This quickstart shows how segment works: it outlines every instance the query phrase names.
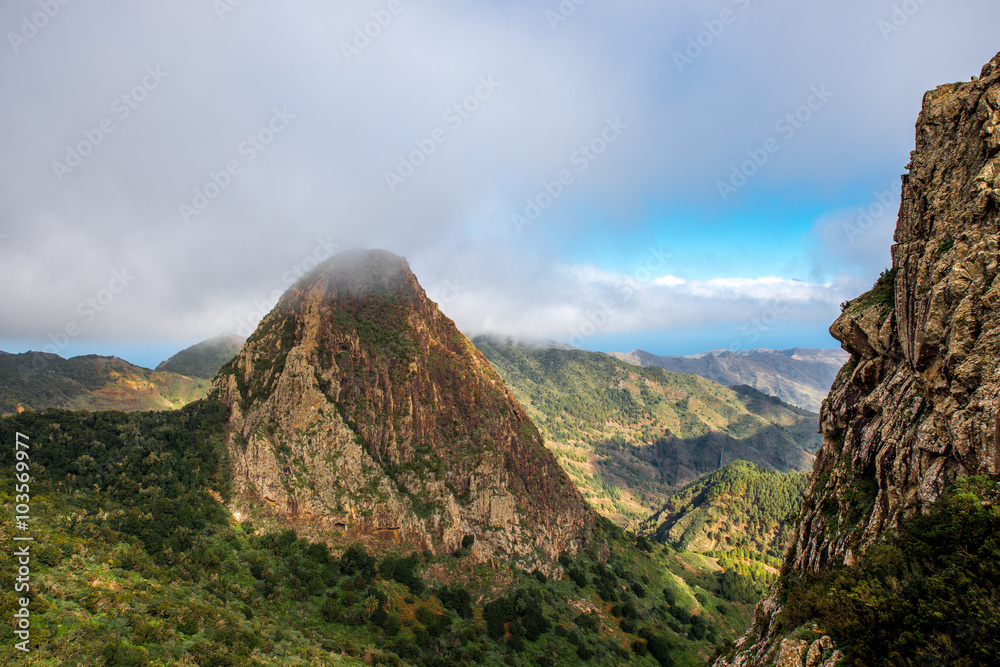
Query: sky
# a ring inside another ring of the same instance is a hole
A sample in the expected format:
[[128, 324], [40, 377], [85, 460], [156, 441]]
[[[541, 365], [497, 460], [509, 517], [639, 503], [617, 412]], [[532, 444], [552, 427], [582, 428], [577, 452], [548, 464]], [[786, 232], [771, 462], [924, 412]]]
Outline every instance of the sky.
[[189, 344], [229, 331], [246, 335], [299, 275], [340, 250], [382, 247], [405, 257], [430, 297], [469, 335], [486, 332], [556, 339], [585, 349], [687, 354], [713, 349], [837, 347], [827, 331], [843, 301], [866, 291], [888, 265], [900, 189], [924, 92], [945, 83], [971, 79], [999, 50], [1000, 5], [993, 0], [847, 0], [835, 3], [752, 0], [668, 3], [651, 0], [376, 0], [340, 4], [312, 0], [153, 0], [147, 1], [7, 0], [0, 11], [0, 118], [0, 350], [114, 354], [149, 368]]

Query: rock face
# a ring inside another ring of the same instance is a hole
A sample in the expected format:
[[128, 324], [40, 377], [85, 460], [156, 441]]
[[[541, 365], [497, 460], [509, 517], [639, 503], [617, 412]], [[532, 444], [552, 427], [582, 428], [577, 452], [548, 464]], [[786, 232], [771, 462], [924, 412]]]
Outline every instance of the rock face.
[[215, 377], [214, 390], [232, 409], [228, 447], [235, 487], [233, 512], [269, 517], [319, 539], [362, 541], [374, 548], [399, 547], [451, 552], [460, 547], [466, 535], [476, 536], [471, 556], [481, 560], [549, 564], [563, 550], [575, 551], [578, 539], [595, 518], [542, 442], [537, 429], [480, 353], [428, 299], [404, 260], [385, 251], [356, 251], [333, 257], [290, 288], [233, 360]]
[[[925, 509], [956, 477], [973, 474], [1000, 475], [1000, 280], [1000, 183], [1000, 53], [970, 82], [941, 86], [925, 95], [908, 174], [903, 177], [902, 201], [893, 249], [893, 265], [872, 291], [850, 302], [830, 330], [852, 357], [835, 382], [820, 416], [824, 443], [818, 455], [802, 509], [786, 549], [784, 571], [793, 574], [819, 570], [835, 563], [853, 564], [864, 558], [866, 550], [902, 517]], [[775, 632], [782, 581], [756, 609], [753, 627], [737, 644], [737, 655], [716, 665], [770, 665], [787, 645]]]

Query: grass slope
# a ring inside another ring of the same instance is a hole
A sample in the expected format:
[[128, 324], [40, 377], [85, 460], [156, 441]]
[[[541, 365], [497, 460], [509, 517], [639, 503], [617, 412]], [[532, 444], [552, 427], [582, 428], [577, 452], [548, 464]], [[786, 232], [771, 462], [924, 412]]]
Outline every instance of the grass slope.
[[546, 444], [595, 508], [619, 524], [643, 519], [663, 505], [672, 491], [725, 463], [741, 458], [780, 472], [807, 470], [820, 443], [816, 415], [745, 387], [729, 388], [697, 376], [673, 373], [658, 368], [634, 366], [597, 352], [542, 350], [499, 344], [489, 338], [476, 338], [475, 342], [545, 435]]

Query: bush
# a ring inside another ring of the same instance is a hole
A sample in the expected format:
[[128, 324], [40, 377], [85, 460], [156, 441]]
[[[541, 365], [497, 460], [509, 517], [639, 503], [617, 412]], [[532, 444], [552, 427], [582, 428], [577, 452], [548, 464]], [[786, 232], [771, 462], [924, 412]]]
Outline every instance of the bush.
[[438, 597], [445, 608], [454, 610], [461, 618], [468, 619], [472, 617], [472, 611], [471, 604], [472, 600], [471, 595], [465, 587], [457, 584], [451, 587], [445, 586], [436, 593]]
[[832, 566], [819, 575], [786, 579], [781, 626], [789, 630], [817, 618], [845, 652], [848, 661], [873, 665], [990, 664], [1000, 652], [1000, 610], [995, 587], [1000, 567], [1000, 486], [985, 477], [971, 477], [958, 480], [926, 513], [903, 521], [897, 532], [884, 537], [857, 567]]
[[341, 557], [339, 566], [342, 574], [349, 576], [360, 574], [369, 582], [373, 580], [376, 576], [375, 563], [375, 559], [367, 554], [363, 547], [357, 543], [347, 548]]
[[413, 595], [419, 595], [425, 590], [426, 586], [423, 580], [417, 572], [417, 568], [421, 561], [420, 557], [415, 553], [403, 558], [391, 556], [386, 557], [379, 565], [379, 572], [384, 576], [407, 586]]
[[109, 644], [105, 646], [102, 652], [107, 667], [146, 667], [149, 663], [148, 654], [144, 648], [134, 646], [118, 642], [119, 643]]

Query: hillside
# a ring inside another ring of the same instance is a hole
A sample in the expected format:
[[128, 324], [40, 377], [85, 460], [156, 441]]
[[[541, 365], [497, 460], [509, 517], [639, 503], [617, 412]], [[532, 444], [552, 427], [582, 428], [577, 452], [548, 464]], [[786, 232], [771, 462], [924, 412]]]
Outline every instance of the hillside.
[[746, 461], [736, 461], [719, 470], [706, 475], [673, 494], [662, 508], [642, 524], [643, 532], [659, 542], [667, 543], [677, 549], [717, 555], [738, 549], [772, 565], [779, 565], [787, 537], [786, 518], [798, 512], [807, 479], [806, 473], [781, 473], [764, 470]]
[[244, 342], [243, 338], [230, 334], [224, 334], [214, 338], [198, 343], [179, 352], [159, 364], [156, 370], [171, 372], [194, 378], [212, 379], [221, 367], [227, 363], [238, 354]]
[[[548, 665], [622, 664], [695, 666], [704, 663], [714, 643], [733, 638], [749, 619], [749, 607], [723, 598], [723, 574], [713, 560], [652, 545], [599, 520], [575, 554], [560, 554], [558, 577], [473, 562], [474, 543], [447, 554], [413, 551], [383, 551], [370, 555], [356, 543], [332, 551], [325, 543], [302, 540], [292, 530], [264, 531], [246, 519], [237, 523], [218, 500], [231, 500], [235, 485], [226, 462], [227, 408], [206, 399], [172, 412], [134, 413], [27, 412], [0, 420], [0, 438], [9, 443], [24, 433], [33, 471], [30, 527], [15, 534], [34, 537], [31, 554], [31, 659], [20, 658], [12, 624], [0, 624], [0, 663], [130, 666], [190, 664], [232, 667], [331, 665]], [[11, 614], [18, 605], [12, 578], [19, 564], [12, 548], [0, 553], [0, 605]], [[0, 486], [13, 489], [14, 448], [0, 449]], [[13, 503], [0, 506], [0, 533], [9, 542], [15, 531]]]
[[1000, 53], [972, 81], [941, 86], [925, 95], [916, 130], [916, 147], [903, 180], [902, 199], [892, 250], [893, 264], [870, 291], [846, 303], [830, 331], [853, 355], [833, 385], [820, 422], [824, 438], [799, 516], [793, 525], [780, 580], [756, 609], [753, 627], [717, 664], [752, 667], [774, 663], [799, 665], [808, 640], [826, 651], [838, 649], [850, 663], [871, 665], [994, 664], [999, 647], [1000, 597], [995, 584], [1000, 561], [997, 479], [1000, 475], [1000, 413], [996, 400], [1000, 387], [1000, 263], [1000, 195], [995, 182], [1000, 165]]
[[693, 375], [671, 373], [655, 367], [637, 367], [596, 352], [531, 349], [477, 337], [476, 344], [543, 431], [547, 446], [597, 511], [620, 523], [643, 519], [662, 506], [670, 492], [736, 458], [752, 461], [766, 468], [787, 471], [803, 470], [812, 464], [814, 450], [819, 446], [816, 415], [785, 404], [748, 387], [729, 388]]
[[209, 381], [165, 372], [158, 372], [136, 366], [118, 358], [90, 355], [64, 359], [57, 355], [38, 352], [0, 355], [0, 414], [12, 414], [21, 409], [44, 410], [51, 407], [81, 410], [160, 410], [179, 407], [205, 396], [209, 388]]
[[747, 385], [792, 404], [814, 412], [818, 411], [840, 369], [849, 360], [849, 354], [841, 349], [824, 350], [795, 348], [788, 350], [750, 350], [739, 352], [719, 350], [691, 356], [659, 356], [639, 350], [628, 353], [611, 353], [612, 356], [635, 365], [660, 367], [673, 372], [692, 373], [725, 385]]

